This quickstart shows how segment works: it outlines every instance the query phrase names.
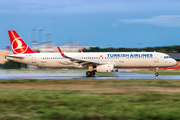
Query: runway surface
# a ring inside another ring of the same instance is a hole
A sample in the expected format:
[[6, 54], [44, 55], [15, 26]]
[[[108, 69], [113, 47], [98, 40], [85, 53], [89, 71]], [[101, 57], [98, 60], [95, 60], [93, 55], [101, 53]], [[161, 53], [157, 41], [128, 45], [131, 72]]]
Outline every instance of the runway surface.
[[115, 75], [97, 75], [94, 77], [86, 77], [85, 72], [86, 71], [70, 72], [72, 71], [64, 72], [59, 72], [61, 73], [55, 72], [46, 72], [28, 71], [0, 71], [0, 79], [180, 79], [180, 75], [160, 75], [157, 77], [154, 76], [156, 75], [149, 74], [131, 73], [124, 73], [120, 71], [116, 73], [112, 73]]

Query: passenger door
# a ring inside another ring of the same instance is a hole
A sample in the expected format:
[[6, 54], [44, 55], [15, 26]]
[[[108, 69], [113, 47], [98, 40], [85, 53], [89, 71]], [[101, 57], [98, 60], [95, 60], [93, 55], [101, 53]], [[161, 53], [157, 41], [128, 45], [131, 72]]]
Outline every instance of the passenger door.
[[32, 57], [32, 63], [36, 63], [36, 54], [33, 54]]
[[154, 54], [154, 62], [159, 62], [159, 54]]

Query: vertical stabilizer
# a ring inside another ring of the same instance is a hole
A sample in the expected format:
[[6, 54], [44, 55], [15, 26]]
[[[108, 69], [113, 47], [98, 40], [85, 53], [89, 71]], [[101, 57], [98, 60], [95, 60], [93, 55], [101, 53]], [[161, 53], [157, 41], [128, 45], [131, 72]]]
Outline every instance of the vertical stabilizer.
[[13, 54], [20, 54], [18, 53], [24, 54], [35, 53], [35, 52], [31, 50], [28, 46], [23, 40], [16, 32], [17, 31], [11, 30], [9, 31], [8, 32], [9, 36], [13, 52]]

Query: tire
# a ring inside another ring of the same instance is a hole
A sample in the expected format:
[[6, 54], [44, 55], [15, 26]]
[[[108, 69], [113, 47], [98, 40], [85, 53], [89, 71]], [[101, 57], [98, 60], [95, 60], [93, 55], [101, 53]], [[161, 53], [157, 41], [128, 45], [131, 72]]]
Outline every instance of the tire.
[[91, 77], [94, 77], [95, 75], [95, 71], [91, 71]]
[[87, 77], [91, 77], [91, 72], [89, 71], [87, 71], [86, 74]]
[[157, 71], [155, 74], [156, 78], [159, 74]]

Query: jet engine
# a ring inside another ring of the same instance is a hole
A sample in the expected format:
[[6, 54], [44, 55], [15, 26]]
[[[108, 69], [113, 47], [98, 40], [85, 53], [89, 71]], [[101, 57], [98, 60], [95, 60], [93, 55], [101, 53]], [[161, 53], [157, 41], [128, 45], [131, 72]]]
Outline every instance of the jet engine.
[[105, 64], [107, 65], [100, 65], [96, 67], [96, 71], [99, 72], [114, 72], [114, 65], [110, 64]]

